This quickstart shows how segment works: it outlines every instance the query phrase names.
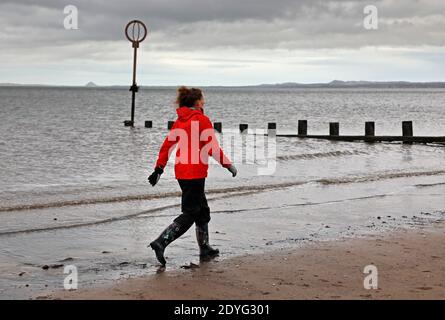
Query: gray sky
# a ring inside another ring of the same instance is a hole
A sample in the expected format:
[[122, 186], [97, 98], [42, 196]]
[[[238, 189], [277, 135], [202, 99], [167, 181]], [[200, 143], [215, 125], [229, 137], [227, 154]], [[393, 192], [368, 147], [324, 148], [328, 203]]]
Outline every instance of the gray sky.
[[[149, 26], [149, 34], [139, 51], [138, 85], [239, 85], [284, 82], [327, 82], [334, 79], [347, 80], [368, 80], [445, 81], [445, 0], [379, 0], [375, 1], [351, 0], [167, 0], [70, 0], [8, 1], [0, 0], [0, 82], [82, 85], [90, 81], [103, 85], [130, 85], [131, 79], [132, 47], [124, 37], [123, 29], [127, 22], [135, 18], [143, 20]], [[78, 7], [79, 30], [66, 30], [63, 23], [66, 16], [63, 10], [68, 4]], [[363, 11], [368, 4], [378, 8], [378, 30], [367, 30], [362, 24], [367, 15]]]

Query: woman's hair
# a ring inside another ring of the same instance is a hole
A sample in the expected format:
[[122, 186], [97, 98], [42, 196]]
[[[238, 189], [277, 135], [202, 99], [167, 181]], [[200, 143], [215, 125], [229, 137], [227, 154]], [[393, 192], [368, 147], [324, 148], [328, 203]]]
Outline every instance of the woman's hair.
[[199, 100], [202, 99], [203, 95], [202, 90], [195, 88], [188, 88], [185, 86], [181, 86], [177, 91], [177, 98], [176, 103], [181, 107], [185, 106], [190, 108], [194, 107], [195, 103]]

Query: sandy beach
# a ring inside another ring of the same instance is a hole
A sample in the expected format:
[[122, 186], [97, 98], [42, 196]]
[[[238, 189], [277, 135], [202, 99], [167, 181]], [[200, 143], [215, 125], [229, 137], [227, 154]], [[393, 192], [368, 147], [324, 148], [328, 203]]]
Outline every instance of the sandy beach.
[[[314, 243], [297, 249], [276, 251], [258, 255], [250, 255], [219, 261], [213, 261], [181, 270], [166, 271], [151, 276], [122, 280], [111, 286], [84, 290], [59, 292], [39, 298], [60, 299], [445, 299], [445, 268], [443, 264], [445, 256], [445, 223], [437, 223], [430, 226], [401, 230], [396, 233], [384, 233], [359, 239], [349, 239], [338, 241]], [[378, 270], [378, 289], [364, 290], [363, 282], [366, 275], [363, 272], [365, 265], [374, 264]]]

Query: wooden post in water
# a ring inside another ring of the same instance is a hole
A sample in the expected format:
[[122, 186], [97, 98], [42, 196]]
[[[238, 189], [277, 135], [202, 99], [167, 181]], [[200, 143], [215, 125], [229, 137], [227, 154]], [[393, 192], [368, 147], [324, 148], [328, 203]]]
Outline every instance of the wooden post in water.
[[220, 134], [222, 131], [222, 123], [220, 122], [214, 122], [213, 126], [215, 131], [219, 132]]
[[[402, 133], [403, 137], [413, 137], [413, 122], [411, 121], [403, 121], [402, 124]], [[404, 141], [403, 144], [412, 144], [412, 142], [410, 142]]]
[[339, 136], [339, 123], [337, 122], [331, 122], [330, 124], [329, 122], [330, 134], [332, 136]]
[[270, 135], [271, 133], [275, 133], [276, 135], [276, 130], [277, 126], [276, 123], [268, 123], [268, 129], [267, 134]]
[[365, 137], [364, 141], [367, 142], [375, 142], [371, 139], [370, 138], [375, 136], [375, 122], [365, 122]]
[[375, 122], [365, 122], [365, 136], [375, 136]]
[[301, 136], [306, 136], [307, 134], [307, 127], [308, 125], [307, 120], [298, 120], [298, 135]]
[[270, 123], [268, 123], [268, 129], [271, 130], [275, 130], [277, 127], [276, 123], [272, 122]]
[[175, 121], [168, 121], [168, 128], [169, 130], [172, 129], [174, 122]]
[[248, 124], [240, 124], [239, 127], [240, 132], [242, 133], [247, 132], [248, 126]]
[[145, 127], [148, 128], [152, 128], [152, 121], [145, 121]]

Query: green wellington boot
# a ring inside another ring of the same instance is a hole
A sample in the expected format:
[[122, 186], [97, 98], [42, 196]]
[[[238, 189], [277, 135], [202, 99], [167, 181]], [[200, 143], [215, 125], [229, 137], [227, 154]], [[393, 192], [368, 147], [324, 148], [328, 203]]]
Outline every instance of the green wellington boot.
[[168, 226], [161, 234], [156, 240], [150, 243], [150, 247], [154, 250], [158, 261], [164, 266], [166, 265], [166, 261], [164, 255], [165, 248], [172, 242], [176, 239], [180, 237], [188, 229], [184, 229], [179, 223], [174, 222]]
[[206, 223], [207, 224], [196, 225], [196, 236], [200, 251], [200, 257], [204, 259], [213, 257], [218, 255], [219, 254], [219, 250], [218, 249], [214, 249], [209, 245], [209, 241], [208, 224]]

